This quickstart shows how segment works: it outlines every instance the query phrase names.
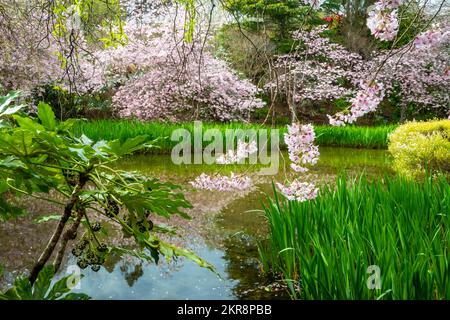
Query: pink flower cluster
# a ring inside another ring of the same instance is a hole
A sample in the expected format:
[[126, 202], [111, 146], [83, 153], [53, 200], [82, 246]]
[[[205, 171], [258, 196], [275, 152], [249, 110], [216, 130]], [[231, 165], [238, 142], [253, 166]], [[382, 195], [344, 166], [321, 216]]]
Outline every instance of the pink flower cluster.
[[449, 25], [445, 26], [439, 25], [434, 25], [431, 29], [421, 33], [414, 40], [414, 45], [417, 50], [422, 50], [420, 49], [429, 50], [435, 48], [445, 43], [449, 43], [450, 37], [450, 29]]
[[375, 3], [371, 11], [369, 12], [367, 20], [367, 25], [370, 30], [372, 35], [379, 39], [383, 41], [390, 41], [394, 39], [397, 35], [399, 26], [397, 8], [402, 4], [403, 0], [380, 0]]
[[377, 81], [383, 84], [386, 97], [395, 94], [400, 100], [400, 107], [405, 108], [409, 105], [413, 105], [417, 111], [425, 108], [430, 110], [443, 116], [450, 110], [450, 96], [447, 91], [450, 86], [450, 74], [449, 70], [450, 52], [447, 47], [450, 45], [450, 24], [446, 24], [434, 25], [430, 30], [419, 35], [415, 39], [413, 47], [407, 45], [391, 52], [382, 52], [365, 62], [365, 71], [360, 73], [360, 79], [367, 79], [373, 77], [374, 71], [378, 70], [377, 77]]
[[23, 14], [18, 9], [13, 7], [14, 2], [1, 3], [5, 6], [5, 11], [10, 4], [15, 12], [16, 19], [1, 20], [5, 18], [0, 13], [0, 86], [7, 90], [15, 90], [20, 89], [25, 95], [29, 95], [36, 86], [54, 81], [63, 78], [63, 71], [61, 68], [61, 62], [55, 54], [63, 49], [55, 42], [53, 38], [47, 35], [47, 30], [43, 28], [39, 21], [43, 21], [47, 18], [31, 11], [27, 12], [27, 18], [20, 16]]
[[284, 139], [287, 146], [292, 169], [297, 172], [305, 172], [309, 169], [303, 166], [305, 165], [315, 165], [317, 162], [320, 154], [317, 146], [314, 145], [315, 136], [314, 127], [310, 124], [301, 126], [295, 123], [287, 126], [288, 132], [284, 135]]
[[361, 85], [361, 90], [357, 93], [355, 98], [351, 99], [351, 105], [349, 113], [345, 113], [341, 112], [336, 114], [333, 116], [327, 115], [329, 119], [329, 123], [334, 126], [342, 126], [346, 123], [352, 123], [367, 113], [375, 111], [383, 99], [384, 97], [384, 90], [382, 84], [375, 81], [368, 85]]
[[[400, 107], [404, 108], [409, 104], [413, 104], [418, 112], [424, 108], [433, 109], [436, 113], [446, 115], [449, 110], [450, 98], [448, 91], [450, 84], [449, 52], [446, 48], [450, 43], [450, 23], [432, 26], [431, 30], [419, 35], [416, 40], [413, 48], [409, 45], [391, 51], [385, 50], [374, 52], [372, 56], [366, 59], [321, 36], [324, 28], [317, 28], [307, 32], [303, 30], [296, 31], [293, 36], [302, 43], [297, 51], [278, 58], [277, 68], [281, 74], [277, 80], [268, 84], [266, 88], [276, 87], [280, 93], [284, 94], [287, 101], [292, 101], [296, 103], [317, 101], [324, 102], [340, 98], [348, 98], [352, 105], [351, 112], [343, 112], [329, 119], [333, 125], [342, 125], [354, 122], [358, 117], [376, 109], [383, 96], [395, 96], [400, 99]], [[367, 86], [367, 80], [373, 78], [376, 72], [376, 82], [371, 86]], [[350, 99], [353, 95], [357, 98]]]
[[233, 120], [247, 120], [250, 112], [265, 105], [263, 101], [257, 97], [260, 91], [256, 86], [230, 69], [226, 62], [216, 58], [210, 53], [209, 40], [212, 30], [207, 34], [199, 21], [192, 42], [183, 41], [185, 21], [179, 18], [185, 15], [167, 9], [158, 16], [145, 17], [145, 24], [133, 20], [128, 23], [125, 31], [130, 41], [126, 46], [99, 51], [95, 54], [96, 58], [92, 63], [87, 61], [83, 67], [86, 75], [84, 83], [86, 90], [97, 90], [103, 87], [118, 87], [112, 99], [114, 108], [119, 117], [147, 120], [187, 121], [193, 119], [210, 119], [222, 121]]
[[301, 182], [296, 179], [288, 186], [285, 186], [279, 183], [276, 184], [279, 189], [282, 193], [288, 200], [304, 202], [304, 201], [311, 200], [316, 198], [318, 193], [318, 188], [314, 184], [306, 182]]
[[[285, 135], [284, 139], [288, 147], [289, 158], [291, 161], [291, 168], [297, 172], [305, 172], [309, 170], [303, 165], [314, 165], [317, 163], [319, 155], [318, 147], [313, 144], [315, 139], [315, 134], [313, 126], [310, 124], [301, 126], [296, 123], [288, 125], [288, 131]], [[312, 183], [302, 182], [295, 178], [289, 185], [284, 185], [280, 183], [275, 183], [280, 191], [288, 200], [299, 201], [303, 202], [304, 201], [316, 198], [319, 189]]]
[[305, 100], [311, 101], [324, 100], [333, 100], [345, 96], [349, 96], [353, 94], [353, 89], [343, 84], [344, 79], [353, 84], [354, 79], [359, 79], [359, 74], [363, 69], [362, 57], [359, 54], [351, 52], [341, 45], [332, 42], [327, 38], [321, 36], [322, 32], [326, 30], [326, 26], [315, 28], [310, 31], [300, 30], [294, 32], [292, 37], [302, 43], [296, 49], [294, 53], [278, 57], [276, 65], [281, 74], [276, 81], [273, 81], [266, 85], [266, 88], [277, 87], [278, 91], [286, 95], [288, 99], [296, 103], [299, 103]]
[[247, 176], [240, 175], [236, 175], [232, 172], [230, 176], [226, 176], [218, 174], [212, 175], [213, 176], [203, 173], [190, 183], [194, 188], [212, 191], [226, 191], [243, 190], [247, 189], [251, 187], [252, 183], [251, 179]]
[[221, 155], [216, 159], [216, 163], [221, 164], [232, 164], [237, 163], [247, 158], [258, 151], [258, 149], [256, 141], [252, 141], [247, 143], [239, 139], [237, 146], [237, 150], [235, 151], [232, 149], [228, 150], [227, 153]]

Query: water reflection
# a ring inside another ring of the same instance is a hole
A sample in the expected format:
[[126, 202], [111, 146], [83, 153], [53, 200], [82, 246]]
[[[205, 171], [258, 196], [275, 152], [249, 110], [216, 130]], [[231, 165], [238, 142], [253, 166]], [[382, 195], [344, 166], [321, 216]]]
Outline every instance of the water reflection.
[[[100, 271], [84, 270], [80, 289], [75, 291], [85, 292], [95, 299], [268, 299], [287, 298], [286, 292], [271, 292], [266, 289], [267, 280], [260, 273], [256, 243], [267, 236], [267, 227], [261, 211], [263, 197], [272, 193], [272, 180], [283, 180], [285, 176], [281, 173], [277, 176], [262, 178], [256, 188], [249, 192], [235, 193], [193, 192], [186, 188], [186, 196], [195, 207], [188, 213], [194, 218], [190, 221], [185, 221], [175, 217], [172, 222], [179, 227], [179, 237], [170, 239], [179, 245], [190, 248], [215, 266], [220, 277], [211, 272], [183, 259], [171, 264], [163, 262], [158, 266], [127, 256], [114, 255], [110, 257]], [[17, 221], [0, 224], [0, 264], [6, 266], [7, 278], [12, 279], [11, 271], [30, 267], [50, 235], [53, 223], [38, 225], [30, 224], [31, 216]], [[370, 175], [384, 173], [389, 169], [389, 158], [384, 150], [362, 150], [339, 148], [321, 148], [321, 157], [319, 163], [308, 176], [312, 179], [325, 182], [335, 177], [342, 169], [350, 174], [357, 174], [364, 170]], [[117, 165], [126, 170], [139, 170], [149, 175], [176, 182], [187, 187], [188, 183], [202, 172], [211, 172], [217, 169], [213, 166], [191, 165], [173, 165], [168, 156], [137, 156], [126, 160]], [[36, 213], [33, 217], [53, 211], [34, 202], [29, 207]], [[76, 264], [74, 257], [68, 254], [60, 275], [64, 277], [67, 267]], [[123, 239], [118, 238], [113, 241], [120, 243]], [[25, 240], [17, 242], [18, 237]], [[2, 281], [5, 286], [8, 281]], [[241, 169], [234, 167], [234, 171]]]

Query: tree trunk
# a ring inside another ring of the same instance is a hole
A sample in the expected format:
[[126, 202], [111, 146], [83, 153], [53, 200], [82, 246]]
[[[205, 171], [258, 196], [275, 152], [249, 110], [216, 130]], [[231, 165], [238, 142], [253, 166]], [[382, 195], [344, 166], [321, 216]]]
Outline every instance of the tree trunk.
[[82, 208], [77, 211], [77, 216], [75, 221], [68, 230], [64, 233], [63, 238], [54, 263], [54, 268], [55, 274], [59, 269], [63, 259], [67, 244], [70, 240], [75, 238], [77, 230], [80, 224], [82, 219], [86, 212], [84, 208]]
[[407, 105], [403, 103], [401, 104], [400, 115], [400, 123], [404, 123], [406, 120]]
[[37, 278], [39, 273], [43, 268], [47, 262], [50, 258], [58, 242], [66, 224], [71, 215], [73, 209], [75, 205], [79, 199], [78, 197], [80, 192], [86, 183], [87, 181], [87, 174], [85, 175], [80, 174], [79, 181], [74, 190], [69, 200], [64, 209], [64, 212], [55, 230], [46, 247], [42, 253], [38, 260], [34, 266], [29, 276], [29, 282], [33, 285]]

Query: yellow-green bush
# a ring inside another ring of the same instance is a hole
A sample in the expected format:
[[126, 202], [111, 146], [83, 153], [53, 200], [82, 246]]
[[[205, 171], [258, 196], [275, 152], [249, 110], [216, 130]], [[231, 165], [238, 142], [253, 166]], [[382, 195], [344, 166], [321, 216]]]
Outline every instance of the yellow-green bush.
[[435, 120], [426, 122], [410, 122], [400, 126], [389, 136], [389, 150], [394, 159], [393, 164], [394, 170], [408, 177], [414, 178], [418, 178], [423, 176], [426, 170], [433, 172], [440, 171], [450, 175], [450, 120]]

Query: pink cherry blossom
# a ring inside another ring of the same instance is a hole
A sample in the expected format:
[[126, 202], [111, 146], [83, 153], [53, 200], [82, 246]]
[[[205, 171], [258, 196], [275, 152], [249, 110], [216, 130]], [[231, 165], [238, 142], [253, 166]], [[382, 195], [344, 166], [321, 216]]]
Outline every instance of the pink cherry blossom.
[[[345, 123], [354, 123], [358, 117], [375, 110], [383, 98], [395, 96], [399, 101], [399, 107], [404, 108], [413, 103], [417, 111], [426, 108], [433, 109], [438, 114], [446, 115], [450, 105], [450, 97], [447, 90], [450, 85], [449, 52], [446, 48], [450, 42], [450, 23], [431, 26], [431, 31], [418, 36], [414, 48], [409, 45], [390, 51], [381, 50], [366, 58], [352, 52], [337, 44], [332, 43], [329, 39], [321, 35], [325, 27], [317, 28], [310, 31], [300, 30], [294, 32], [294, 37], [300, 41], [301, 45], [293, 53], [279, 57], [276, 65], [281, 74], [276, 81], [270, 82], [265, 89], [277, 88], [279, 93], [285, 96], [286, 100], [296, 105], [305, 102], [322, 102], [330, 103], [339, 98], [348, 100], [353, 112], [349, 110], [329, 117], [330, 125], [345, 125]], [[375, 87], [378, 94], [373, 94], [367, 87], [376, 74]]]
[[242, 175], [235, 175], [232, 171], [230, 176], [226, 176], [218, 174], [212, 175], [213, 176], [203, 173], [190, 183], [194, 188], [199, 189], [213, 191], [225, 191], [244, 190], [250, 188], [252, 184], [250, 177]]
[[304, 202], [304, 201], [311, 200], [316, 198], [318, 193], [318, 188], [314, 184], [306, 182], [301, 182], [296, 179], [291, 182], [289, 186], [286, 186], [280, 183], [275, 183], [281, 192], [288, 200]]
[[314, 165], [317, 163], [319, 155], [318, 147], [314, 145], [315, 136], [314, 127], [310, 124], [301, 126], [295, 122], [294, 124], [288, 126], [288, 132], [284, 135], [284, 139], [287, 146], [292, 169], [297, 172], [305, 172], [308, 170], [304, 165]]
[[383, 41], [389, 41], [393, 40], [396, 36], [398, 32], [398, 27], [399, 27], [397, 10], [379, 10], [375, 9], [375, 10], [369, 12], [367, 21], [367, 25], [370, 30], [372, 35], [379, 39]]
[[398, 31], [399, 26], [397, 8], [402, 4], [403, 0], [380, 0], [375, 3], [368, 15], [367, 21], [367, 25], [373, 35], [377, 38], [383, 41], [389, 41], [393, 40], [396, 36]]
[[328, 115], [329, 120], [331, 125], [340, 126], [346, 123], [352, 123], [361, 117], [370, 112], [374, 112], [384, 97], [384, 93], [383, 84], [374, 81], [368, 85], [363, 84], [360, 91], [356, 95], [356, 97], [350, 100], [352, 103], [348, 114], [338, 113], [332, 117]]
[[[305, 165], [314, 165], [317, 163], [319, 155], [318, 147], [314, 145], [315, 137], [314, 127], [310, 124], [301, 126], [296, 123], [287, 126], [288, 132], [283, 136], [288, 148], [289, 158], [291, 162], [291, 168], [295, 171], [301, 173], [308, 171]], [[296, 178], [288, 185], [284, 185], [280, 183], [276, 184], [281, 193], [289, 200], [304, 201], [313, 199], [317, 196], [318, 190], [313, 183], [301, 182]]]

